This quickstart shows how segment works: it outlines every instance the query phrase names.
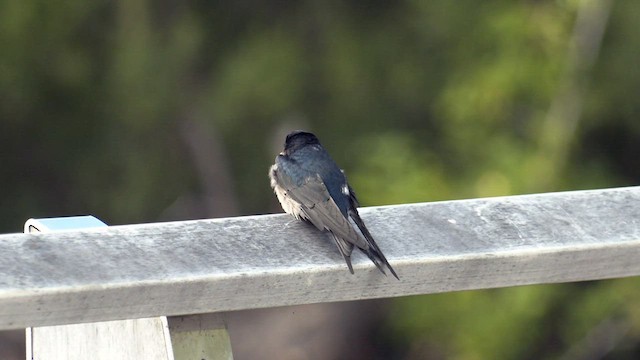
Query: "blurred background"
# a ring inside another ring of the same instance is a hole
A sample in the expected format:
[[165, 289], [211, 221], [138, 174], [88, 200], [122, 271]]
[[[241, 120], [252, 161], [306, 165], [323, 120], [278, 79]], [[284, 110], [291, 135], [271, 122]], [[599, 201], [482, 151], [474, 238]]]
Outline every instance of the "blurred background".
[[[46, 2], [2, 0], [0, 6], [0, 233], [21, 232], [26, 218], [93, 214], [110, 225], [281, 212], [265, 174], [290, 129], [313, 130], [347, 173], [364, 206], [633, 185], [640, 184], [640, 31], [640, 2], [603, 0], [377, 1], [243, 1], [223, 2], [156, 0]], [[640, 358], [640, 280], [630, 279], [453, 293], [386, 300], [293, 307], [232, 314], [229, 325], [236, 359], [635, 359]], [[23, 358], [22, 332], [0, 332], [0, 359]], [[380, 239], [383, 250], [393, 239]]]

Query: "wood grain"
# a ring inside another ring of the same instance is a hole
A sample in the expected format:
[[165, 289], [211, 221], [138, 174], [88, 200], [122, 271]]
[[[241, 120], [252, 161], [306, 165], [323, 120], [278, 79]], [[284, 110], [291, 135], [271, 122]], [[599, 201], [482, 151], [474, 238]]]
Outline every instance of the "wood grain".
[[214, 312], [311, 303], [377, 298], [544, 283], [551, 283], [634, 276], [640, 273], [640, 187], [623, 188], [362, 208], [361, 214], [379, 245], [400, 276], [400, 281], [380, 274], [365, 256], [353, 253], [354, 275], [350, 274], [329, 235], [283, 214], [108, 227], [104, 229], [47, 234], [9, 234], [0, 236], [0, 329]]

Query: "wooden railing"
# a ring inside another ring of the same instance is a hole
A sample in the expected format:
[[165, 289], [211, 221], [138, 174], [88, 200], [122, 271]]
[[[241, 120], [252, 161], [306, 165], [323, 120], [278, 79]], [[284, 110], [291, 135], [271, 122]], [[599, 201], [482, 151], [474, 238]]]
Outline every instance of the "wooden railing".
[[[463, 290], [626, 277], [640, 275], [640, 187], [619, 188], [362, 208], [360, 213], [401, 280], [382, 275], [366, 257], [353, 253], [354, 275], [350, 274], [329, 235], [284, 214], [106, 227], [102, 229], [53, 233], [0, 235], [0, 329], [37, 327], [129, 319], [158, 318], [160, 329], [179, 329], [175, 319], [188, 323], [195, 318], [163, 318], [169, 317], [288, 305], [404, 296]], [[201, 319], [219, 319], [213, 315], [198, 315], [199, 328], [223, 329], [222, 325], [208, 326]]]

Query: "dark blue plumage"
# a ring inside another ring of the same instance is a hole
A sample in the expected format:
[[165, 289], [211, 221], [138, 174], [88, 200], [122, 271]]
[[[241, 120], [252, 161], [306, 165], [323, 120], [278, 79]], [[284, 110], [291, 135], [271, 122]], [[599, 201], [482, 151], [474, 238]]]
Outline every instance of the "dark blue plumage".
[[[366, 254], [383, 273], [385, 265], [397, 279], [398, 277], [380, 250], [357, 212], [358, 203], [354, 193], [349, 185], [343, 172], [324, 149], [315, 135], [301, 131], [296, 131], [287, 135], [284, 151], [277, 156], [269, 174], [272, 187], [285, 211], [299, 219], [310, 222], [319, 229], [331, 233], [352, 274], [353, 273], [350, 258], [353, 247], [357, 247]], [[358, 226], [359, 232], [351, 225], [350, 219]]]

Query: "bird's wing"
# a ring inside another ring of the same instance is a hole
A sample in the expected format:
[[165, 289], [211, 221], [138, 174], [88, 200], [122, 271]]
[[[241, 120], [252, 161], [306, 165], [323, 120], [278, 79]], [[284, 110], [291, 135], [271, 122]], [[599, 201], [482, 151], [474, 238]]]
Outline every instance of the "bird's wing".
[[366, 227], [357, 210], [358, 203], [353, 191], [349, 186], [350, 194], [350, 207], [348, 213], [351, 218], [364, 236], [369, 246], [365, 249], [361, 248], [369, 257], [380, 270], [380, 271], [386, 275], [382, 263], [384, 263], [394, 276], [399, 280], [398, 276], [376, 243], [373, 237]]
[[280, 186], [285, 189], [286, 195], [299, 204], [300, 204], [299, 213], [300, 217], [310, 222], [320, 230], [328, 230], [336, 237], [346, 242], [336, 241], [343, 255], [350, 255], [353, 245], [360, 247], [367, 247], [367, 243], [352, 226], [348, 219], [342, 213], [330, 195], [327, 188], [319, 175], [311, 176], [306, 179], [299, 187], [287, 176], [283, 174], [278, 174], [278, 181]]
[[346, 185], [348, 186], [349, 196], [349, 198], [351, 206], [356, 208], [360, 206], [355, 193], [353, 189], [350, 185]]

